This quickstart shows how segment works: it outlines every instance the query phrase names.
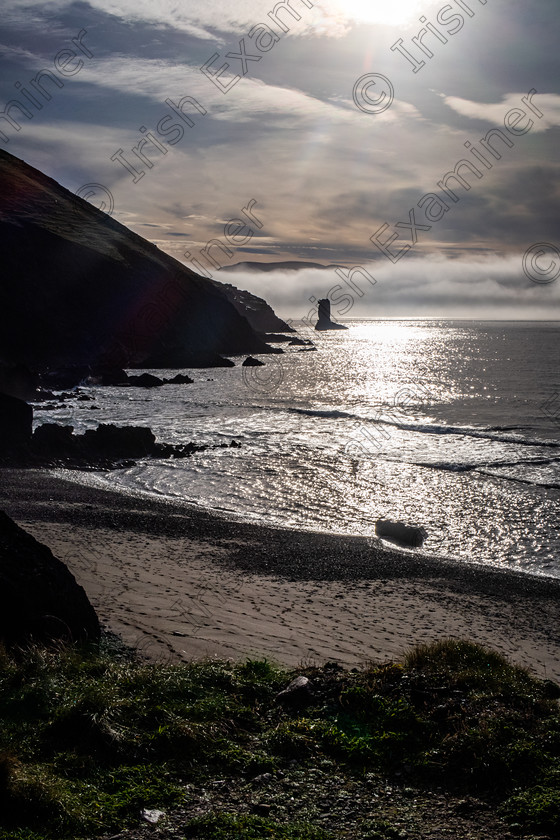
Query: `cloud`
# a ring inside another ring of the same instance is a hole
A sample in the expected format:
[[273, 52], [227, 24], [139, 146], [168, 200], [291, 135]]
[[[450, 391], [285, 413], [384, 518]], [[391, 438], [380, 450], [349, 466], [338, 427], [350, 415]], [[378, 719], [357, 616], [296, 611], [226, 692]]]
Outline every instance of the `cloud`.
[[[533, 129], [470, 185], [440, 222], [420, 237], [413, 254], [511, 253], [538, 241], [555, 242], [560, 199], [556, 135], [547, 129], [560, 124], [557, 50], [541, 48], [551, 40], [552, 3], [539, 0], [539, 17], [520, 0], [492, 0], [415, 76], [406, 60], [389, 49], [396, 38], [418, 32], [420, 13], [433, 20], [431, 0], [420, 0], [418, 15], [399, 29], [362, 22], [412, 8], [411, 0], [380, 4], [356, 0], [317, 0], [309, 11], [301, 0], [290, 0], [301, 13], [301, 29], [294, 26], [275, 48], [250, 64], [247, 73], [225, 96], [199, 69], [215, 51], [239, 73], [239, 61], [225, 57], [257, 21], [264, 21], [277, 0], [212, 0], [177, 4], [176, 0], [94, 0], [90, 2], [13, 0], [6, 15], [2, 103], [15, 96], [15, 80], [27, 84], [84, 27], [94, 56], [17, 132], [8, 128], [9, 143], [0, 147], [20, 156], [73, 190], [88, 182], [102, 184], [114, 194], [116, 218], [142, 233], [153, 231], [164, 248], [179, 259], [223, 233], [223, 220], [234, 216], [253, 198], [264, 215], [258, 252], [274, 258], [369, 262], [381, 256], [369, 238], [381, 225], [405, 222], [418, 201], [466, 154], [465, 141], [476, 143], [491, 126], [502, 126], [505, 113], [521, 104], [526, 79], [540, 91], [533, 99], [545, 116], [533, 116]], [[352, 102], [353, 85], [360, 74], [384, 72], [393, 82], [397, 98], [388, 112], [375, 115], [361, 113]], [[195, 124], [173, 143], [157, 126], [170, 110], [165, 99], [178, 100], [193, 96], [207, 111], [206, 116], [190, 110]], [[137, 182], [115, 154], [118, 149], [146, 174]], [[495, 29], [508, 14], [507, 39], [495, 44]], [[165, 147], [140, 146], [147, 128]], [[512, 49], [522, 36], [527, 39], [512, 63]]]
[[[560, 96], [552, 93], [537, 93], [530, 98], [537, 114], [522, 102], [523, 97], [527, 97], [527, 93], [510, 93], [504, 96], [500, 103], [484, 103], [471, 101], [452, 96], [444, 96], [444, 102], [457, 113], [468, 118], [485, 121], [493, 125], [502, 125], [506, 114], [512, 109], [524, 109], [533, 123], [529, 130], [534, 133], [544, 132], [552, 127], [560, 126]], [[518, 128], [522, 129], [527, 126], [527, 120], [521, 120]]]
[[[370, 131], [370, 127], [351, 100], [338, 97], [322, 99], [298, 89], [269, 84], [248, 76], [239, 80], [226, 96], [195, 67], [180, 63], [158, 60], [132, 60], [126, 57], [116, 56], [109, 59], [99, 59], [80, 70], [80, 81], [93, 85], [99, 89], [115, 90], [124, 96], [148, 98], [165, 108], [165, 100], [170, 97], [176, 102], [184, 96], [193, 96], [215, 120], [236, 122], [262, 120], [263, 116], [280, 117], [300, 125], [320, 119], [347, 126], [354, 130]], [[396, 100], [390, 110], [377, 116], [377, 127], [406, 120], [422, 121], [421, 113], [409, 103]], [[236, 67], [233, 62], [232, 69], [234, 76]]]
[[[216, 38], [216, 32], [244, 34], [259, 23], [271, 23], [268, 13], [273, 11], [279, 0], [262, 3], [262, 0], [205, 0], [201, 3], [185, 2], [181, 3], [176, 0], [89, 0], [89, 6], [121, 20], [148, 23], [157, 28], [170, 27], [198, 38], [211, 40]], [[335, 0], [324, 0], [310, 8], [304, 0], [290, 0], [291, 15], [288, 11], [280, 11], [280, 18], [289, 31], [283, 33], [283, 37], [296, 35], [301, 36], [317, 35], [331, 37], [340, 37], [348, 32], [348, 23], [356, 17], [348, 14], [343, 5]], [[13, 0], [9, 17], [13, 19], [20, 15], [22, 20], [33, 8], [49, 14], [67, 10], [76, 5], [74, 0]]]
[[265, 298], [280, 316], [300, 320], [310, 316], [314, 324], [315, 300], [328, 296], [332, 299], [332, 310], [334, 318], [407, 318], [420, 317], [455, 318], [459, 317], [508, 319], [512, 318], [549, 320], [560, 302], [560, 280], [547, 286], [531, 283], [522, 272], [522, 254], [504, 258], [493, 255], [479, 258], [467, 257], [456, 259], [438, 257], [404, 260], [395, 266], [383, 261], [362, 265], [352, 278], [354, 288], [345, 283], [344, 279], [332, 269], [322, 271], [307, 269], [295, 272], [218, 272], [217, 279], [250, 291]]

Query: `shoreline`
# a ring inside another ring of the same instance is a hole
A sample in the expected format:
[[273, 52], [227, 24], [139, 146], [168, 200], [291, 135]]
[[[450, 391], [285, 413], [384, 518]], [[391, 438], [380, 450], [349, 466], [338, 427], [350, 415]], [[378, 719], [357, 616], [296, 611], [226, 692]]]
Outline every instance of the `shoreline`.
[[229, 520], [185, 505], [128, 495], [71, 482], [44, 472], [3, 469], [0, 507], [67, 564], [87, 593], [104, 626], [153, 659], [181, 660], [213, 656], [224, 658], [266, 657], [285, 664], [334, 661], [349, 667], [396, 657], [415, 644], [451, 636], [488, 644], [541, 676], [560, 680], [560, 581], [515, 571], [451, 561], [386, 547], [374, 538], [287, 530]]

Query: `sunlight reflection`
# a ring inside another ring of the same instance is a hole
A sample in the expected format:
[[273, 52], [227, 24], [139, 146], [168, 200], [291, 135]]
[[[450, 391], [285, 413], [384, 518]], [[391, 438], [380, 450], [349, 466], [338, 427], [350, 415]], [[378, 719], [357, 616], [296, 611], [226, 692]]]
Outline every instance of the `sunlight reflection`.
[[391, 2], [372, 2], [372, 0], [336, 0], [335, 4], [350, 19], [363, 23], [376, 24], [382, 24], [392, 26], [404, 25], [412, 21], [422, 10], [422, 4], [417, 0], [391, 0]]

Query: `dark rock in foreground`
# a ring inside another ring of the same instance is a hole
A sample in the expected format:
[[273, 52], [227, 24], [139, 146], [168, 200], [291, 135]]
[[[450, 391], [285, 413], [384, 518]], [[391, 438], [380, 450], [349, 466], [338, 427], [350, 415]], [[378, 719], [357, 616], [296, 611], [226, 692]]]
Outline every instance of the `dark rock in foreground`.
[[25, 402], [15, 397], [0, 393], [0, 455], [26, 446], [31, 438], [32, 430], [33, 412], [31, 407]]
[[33, 434], [32, 443], [32, 448], [34, 453], [48, 457], [51, 453], [56, 452], [59, 457], [69, 457], [73, 454], [75, 440], [73, 436], [73, 426], [64, 426], [52, 423], [47, 423], [38, 427]]
[[15, 397], [25, 401], [33, 399], [38, 386], [38, 377], [26, 367], [22, 365], [10, 365], [0, 362], [0, 393]]
[[99, 639], [100, 628], [97, 616], [85, 592], [65, 565], [53, 556], [49, 548], [35, 540], [15, 523], [4, 513], [0, 511], [0, 639], [8, 646], [34, 640], [44, 642], [63, 640], [72, 642]]

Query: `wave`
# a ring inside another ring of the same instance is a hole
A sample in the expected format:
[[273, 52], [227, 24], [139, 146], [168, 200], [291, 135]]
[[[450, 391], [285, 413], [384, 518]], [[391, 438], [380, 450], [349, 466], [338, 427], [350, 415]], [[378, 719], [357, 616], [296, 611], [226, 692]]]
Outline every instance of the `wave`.
[[476, 472], [483, 475], [502, 480], [531, 485], [545, 489], [560, 489], [560, 484], [547, 478], [540, 480], [536, 478], [529, 478], [513, 474], [503, 474], [500, 470], [509, 468], [547, 466], [553, 464], [560, 464], [560, 457], [546, 458], [522, 459], [515, 461], [489, 462], [476, 464], [468, 463], [446, 462], [414, 462], [415, 466], [431, 469], [459, 473]]
[[284, 411], [288, 413], [293, 413], [301, 415], [329, 419], [345, 419], [365, 421], [365, 418], [348, 412], [336, 409], [308, 409], [288, 407], [280, 407], [276, 410]]
[[[356, 421], [365, 425], [371, 424], [386, 426], [423, 434], [440, 435], [454, 435], [489, 440], [502, 443], [509, 443], [517, 445], [560, 449], [560, 443], [556, 441], [531, 439], [524, 437], [520, 434], [514, 435], [499, 434], [496, 432], [511, 431], [520, 427], [515, 426], [505, 427], [497, 426], [479, 429], [467, 426], [450, 426], [425, 423], [401, 422], [384, 418], [382, 410], [377, 418], [369, 418], [346, 411], [335, 409], [309, 409], [278, 406], [275, 410], [307, 416], [328, 419], [344, 419]], [[389, 407], [387, 414], [391, 411]]]
[[506, 443], [518, 445], [545, 448], [553, 448], [560, 449], [560, 443], [556, 441], [544, 440], [538, 440], [525, 438], [520, 435], [505, 435], [495, 434], [492, 429], [475, 429], [471, 427], [444, 426], [440, 425], [401, 423], [387, 421], [383, 424], [410, 431], [436, 435], [451, 435], [483, 439], [501, 443]]

